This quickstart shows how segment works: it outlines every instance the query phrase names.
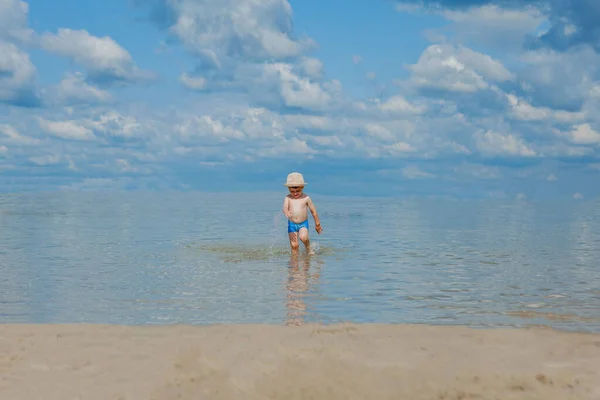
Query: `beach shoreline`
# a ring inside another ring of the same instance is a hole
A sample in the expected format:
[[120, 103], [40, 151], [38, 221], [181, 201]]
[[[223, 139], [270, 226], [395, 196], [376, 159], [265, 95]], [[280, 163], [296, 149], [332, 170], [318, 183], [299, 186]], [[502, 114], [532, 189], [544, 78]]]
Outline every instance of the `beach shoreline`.
[[386, 399], [600, 399], [600, 333], [570, 332], [541, 327], [477, 329], [464, 326], [397, 324], [348, 324], [310, 324], [299, 326], [267, 325], [156, 325], [142, 326], [79, 324], [0, 324], [0, 397], [13, 400], [104, 399], [365, 399], [369, 398]]

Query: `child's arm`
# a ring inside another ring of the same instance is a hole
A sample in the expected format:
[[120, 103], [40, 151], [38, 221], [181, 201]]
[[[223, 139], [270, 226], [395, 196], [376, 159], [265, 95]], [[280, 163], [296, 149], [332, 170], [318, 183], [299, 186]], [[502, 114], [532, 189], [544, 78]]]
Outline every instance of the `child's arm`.
[[309, 196], [307, 203], [315, 222], [315, 228], [318, 234], [322, 233], [322, 228], [321, 226], [319, 217], [315, 206], [310, 197]]
[[284, 200], [283, 206], [282, 209], [283, 212], [286, 217], [291, 218], [292, 216], [292, 214], [290, 210], [289, 209], [289, 198], [286, 196]]

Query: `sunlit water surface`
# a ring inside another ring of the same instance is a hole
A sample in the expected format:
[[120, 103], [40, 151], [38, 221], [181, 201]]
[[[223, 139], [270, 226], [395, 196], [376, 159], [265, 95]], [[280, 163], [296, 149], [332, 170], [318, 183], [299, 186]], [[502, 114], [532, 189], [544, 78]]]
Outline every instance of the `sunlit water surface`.
[[230, 194], [174, 193], [85, 193], [61, 192], [38, 194], [1, 194], [0, 202], [0, 323], [67, 323], [164, 324], [263, 323], [284, 324], [358, 322], [461, 324], [479, 327], [546, 325], [561, 329], [600, 332], [600, 202], [539, 203], [486, 201], [414, 200], [367, 198], [346, 199], [313, 195], [325, 232], [318, 236], [310, 219], [311, 236], [317, 254], [290, 256], [285, 217], [279, 212], [284, 193]]

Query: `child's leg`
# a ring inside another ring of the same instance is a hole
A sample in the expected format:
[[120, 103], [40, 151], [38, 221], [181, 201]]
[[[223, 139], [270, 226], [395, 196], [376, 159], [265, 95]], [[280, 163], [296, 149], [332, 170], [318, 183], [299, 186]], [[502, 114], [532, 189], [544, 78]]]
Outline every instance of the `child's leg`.
[[302, 241], [305, 246], [307, 251], [310, 253], [310, 240], [308, 234], [308, 229], [304, 227], [302, 227], [299, 232], [299, 237], [301, 242]]
[[291, 248], [293, 252], [297, 252], [299, 247], [298, 238], [298, 234], [295, 232], [289, 232], [289, 239]]

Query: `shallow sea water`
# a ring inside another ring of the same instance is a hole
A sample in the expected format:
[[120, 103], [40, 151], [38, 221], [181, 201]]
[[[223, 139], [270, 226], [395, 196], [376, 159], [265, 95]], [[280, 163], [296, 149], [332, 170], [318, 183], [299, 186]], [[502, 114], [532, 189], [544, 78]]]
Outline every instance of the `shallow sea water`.
[[456, 324], [478, 327], [516, 327], [544, 325], [566, 330], [600, 332], [600, 203], [592, 201], [553, 202], [417, 200], [325, 197], [313, 194], [325, 232], [317, 236], [310, 218], [310, 234], [317, 254], [291, 257], [287, 240], [286, 221], [280, 210], [284, 193], [257, 193], [249, 194], [56, 192], [52, 193], [0, 194], [0, 323], [105, 323], [134, 325], [153, 324], [273, 323], [282, 324], [357, 322]]

